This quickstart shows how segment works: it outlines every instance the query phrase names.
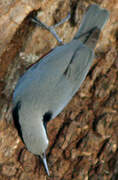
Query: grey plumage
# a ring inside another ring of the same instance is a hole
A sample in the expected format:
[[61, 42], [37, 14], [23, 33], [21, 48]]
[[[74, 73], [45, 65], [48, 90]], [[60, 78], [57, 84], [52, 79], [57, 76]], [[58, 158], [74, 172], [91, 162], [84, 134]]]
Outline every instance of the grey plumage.
[[13, 101], [14, 109], [20, 104], [18, 108], [18, 117], [23, 139], [29, 151], [37, 155], [39, 155], [43, 158], [45, 152], [48, 146], [48, 139], [44, 124], [44, 120], [47, 114], [47, 120], [55, 118], [59, 114], [72, 98], [77, 91], [84, 80], [89, 70], [93, 60], [94, 56], [94, 48], [96, 44], [101, 30], [108, 19], [109, 15], [107, 10], [103, 9], [96, 5], [91, 5], [84, 16], [82, 23], [79, 30], [71, 42], [61, 46], [57, 47], [51, 52], [40, 60], [37, 64], [33, 65], [20, 79], [15, 89], [13, 97]]
[[[90, 6], [89, 6], [86, 11], [85, 16], [84, 14], [83, 20], [80, 26], [79, 30], [76, 34], [74, 38], [77, 39], [75, 38], [79, 38], [79, 40], [80, 40], [85, 44], [87, 36], [88, 36], [87, 32], [88, 32], [96, 27], [97, 27], [97, 29], [101, 30], [103, 28], [107, 21], [109, 17], [109, 12], [105, 9], [100, 8], [98, 5], [94, 4]], [[82, 36], [80, 35], [85, 34], [87, 35]]]

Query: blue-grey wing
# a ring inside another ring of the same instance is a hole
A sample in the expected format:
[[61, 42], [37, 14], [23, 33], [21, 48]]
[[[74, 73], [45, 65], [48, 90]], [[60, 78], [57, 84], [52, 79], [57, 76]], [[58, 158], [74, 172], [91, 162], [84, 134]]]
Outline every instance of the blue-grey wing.
[[79, 89], [87, 74], [89, 70], [93, 60], [94, 56], [94, 54], [92, 50], [86, 46], [82, 45], [84, 46], [82, 46], [74, 52], [73, 56], [70, 59], [70, 61], [66, 67], [66, 68], [62, 74], [60, 74], [58, 81], [56, 81], [54, 89], [52, 92], [50, 100], [50, 105], [49, 109], [54, 109], [53, 113], [53, 117], [55, 117], [68, 103]]
[[72, 82], [70, 83], [74, 83], [76, 84], [77, 82], [77, 87], [78, 85], [79, 87], [85, 78], [89, 70], [92, 63], [92, 61], [94, 57], [94, 53], [92, 49], [88, 48], [88, 47], [83, 45], [81, 48], [76, 49], [76, 50], [73, 55], [64, 73], [64, 74], [67, 79], [68, 80]]

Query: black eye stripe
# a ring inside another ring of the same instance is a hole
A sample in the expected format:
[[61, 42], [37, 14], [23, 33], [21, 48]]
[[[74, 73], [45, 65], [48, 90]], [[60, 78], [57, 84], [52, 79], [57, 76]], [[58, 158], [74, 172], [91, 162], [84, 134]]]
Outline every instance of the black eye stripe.
[[52, 112], [50, 111], [49, 111], [45, 113], [43, 117], [43, 123], [46, 130], [47, 123], [51, 120], [52, 116]]
[[21, 127], [19, 121], [19, 111], [21, 107], [21, 102], [19, 101], [14, 108], [12, 112], [14, 124], [18, 131], [18, 133], [24, 143], [23, 139]]

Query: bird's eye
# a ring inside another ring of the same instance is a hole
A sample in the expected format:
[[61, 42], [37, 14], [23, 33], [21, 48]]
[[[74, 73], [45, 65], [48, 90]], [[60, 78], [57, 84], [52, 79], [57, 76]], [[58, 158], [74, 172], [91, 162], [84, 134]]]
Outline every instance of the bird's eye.
[[43, 123], [46, 130], [47, 123], [51, 120], [52, 116], [52, 112], [50, 111], [49, 111], [45, 113], [43, 117]]

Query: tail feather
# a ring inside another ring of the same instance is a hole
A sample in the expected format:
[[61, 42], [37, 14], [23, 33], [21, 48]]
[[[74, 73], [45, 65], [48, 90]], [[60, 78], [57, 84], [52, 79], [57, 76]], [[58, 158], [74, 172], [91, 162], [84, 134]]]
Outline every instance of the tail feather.
[[87, 11], [84, 16], [81, 24], [79, 30], [75, 36], [74, 39], [78, 39], [82, 41], [85, 45], [85, 43], [91, 34], [92, 33], [94, 32], [94, 28], [96, 31], [96, 29], [100, 31], [98, 31], [98, 36], [95, 38], [98, 39], [98, 37], [102, 28], [103, 28], [109, 17], [109, 12], [105, 9], [99, 7], [98, 5], [94, 4], [90, 6], [87, 10]]

